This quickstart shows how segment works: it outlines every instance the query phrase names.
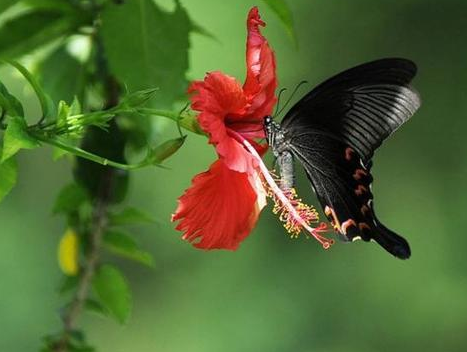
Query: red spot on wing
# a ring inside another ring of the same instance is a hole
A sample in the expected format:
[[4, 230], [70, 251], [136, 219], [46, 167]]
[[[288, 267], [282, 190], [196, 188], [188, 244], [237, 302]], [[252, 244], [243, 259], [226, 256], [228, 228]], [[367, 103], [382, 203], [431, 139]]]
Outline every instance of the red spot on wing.
[[363, 205], [360, 210], [362, 214], [362, 215], [366, 216], [370, 210], [370, 209], [367, 205]]
[[368, 174], [365, 170], [361, 169], [357, 169], [353, 175], [353, 177], [355, 180], [359, 180], [363, 177], [367, 176]]
[[367, 223], [361, 222], [360, 224], [359, 222], [359, 226], [358, 224], [359, 229], [363, 231], [364, 229], [371, 230], [371, 228]]
[[349, 161], [352, 160], [353, 154], [354, 152], [352, 148], [348, 147], [345, 150], [345, 159]]
[[367, 192], [368, 192], [368, 190], [365, 186], [361, 185], [358, 185], [356, 189], [355, 190], [355, 194], [359, 196]]

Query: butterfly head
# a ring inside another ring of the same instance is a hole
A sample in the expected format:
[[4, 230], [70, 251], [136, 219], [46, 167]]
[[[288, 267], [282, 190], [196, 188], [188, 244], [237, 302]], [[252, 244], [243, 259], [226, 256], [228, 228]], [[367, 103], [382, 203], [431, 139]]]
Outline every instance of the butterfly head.
[[264, 129], [268, 143], [272, 149], [273, 153], [277, 158], [282, 151], [283, 151], [286, 146], [284, 142], [285, 138], [283, 132], [279, 123], [275, 122], [271, 116], [264, 116]]
[[272, 116], [270, 115], [268, 115], [264, 117], [264, 130], [268, 143], [271, 144], [272, 139], [275, 128], [274, 127], [274, 121]]

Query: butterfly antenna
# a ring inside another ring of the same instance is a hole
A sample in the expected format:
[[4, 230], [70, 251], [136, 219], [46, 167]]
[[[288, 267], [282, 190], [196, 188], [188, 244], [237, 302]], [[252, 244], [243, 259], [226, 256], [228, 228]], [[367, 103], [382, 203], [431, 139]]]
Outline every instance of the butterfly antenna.
[[281, 88], [278, 94], [278, 98], [275, 111], [273, 117], [274, 119], [277, 116], [280, 104], [281, 97], [283, 93], [288, 89], [286, 88]]
[[284, 105], [280, 110], [278, 113], [279, 114], [281, 114], [284, 109], [285, 109], [292, 99], [295, 94], [301, 86], [308, 83], [308, 81], [304, 80], [300, 82], [296, 85], [296, 86], [291, 94], [287, 100]]

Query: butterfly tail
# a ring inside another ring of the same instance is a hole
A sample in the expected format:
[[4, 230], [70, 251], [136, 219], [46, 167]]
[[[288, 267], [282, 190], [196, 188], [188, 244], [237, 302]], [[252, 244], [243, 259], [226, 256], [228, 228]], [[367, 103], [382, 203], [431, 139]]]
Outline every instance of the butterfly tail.
[[407, 259], [410, 257], [411, 253], [410, 247], [407, 241], [402, 237], [398, 235], [384, 226], [379, 220], [375, 219], [376, 225], [372, 233], [372, 238], [387, 251], [397, 257], [401, 259]]

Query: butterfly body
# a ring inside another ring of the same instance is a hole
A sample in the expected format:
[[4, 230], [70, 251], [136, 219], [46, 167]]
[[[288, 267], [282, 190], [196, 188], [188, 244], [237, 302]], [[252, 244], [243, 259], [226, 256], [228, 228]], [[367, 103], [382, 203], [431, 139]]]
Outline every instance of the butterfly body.
[[279, 124], [273, 121], [271, 117], [267, 116], [265, 119], [265, 128], [269, 143], [272, 147], [273, 153], [276, 159], [276, 163], [279, 169], [280, 175], [280, 186], [283, 190], [292, 189], [294, 185], [295, 176], [294, 171], [294, 158], [283, 132]]
[[390, 134], [411, 117], [421, 104], [418, 94], [409, 84], [416, 71], [415, 63], [404, 59], [382, 59], [358, 66], [337, 75], [326, 81], [310, 92], [295, 105], [286, 115], [280, 125], [273, 121], [271, 117], [266, 117], [264, 122], [266, 135], [280, 170], [281, 187], [292, 188], [294, 181], [293, 163], [295, 158], [303, 166], [325, 214], [341, 238], [348, 241], [359, 239], [366, 241], [374, 240], [395, 256], [404, 259], [410, 257], [410, 248], [407, 241], [381, 224], [374, 213], [371, 170], [373, 153]]

